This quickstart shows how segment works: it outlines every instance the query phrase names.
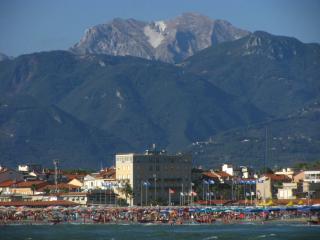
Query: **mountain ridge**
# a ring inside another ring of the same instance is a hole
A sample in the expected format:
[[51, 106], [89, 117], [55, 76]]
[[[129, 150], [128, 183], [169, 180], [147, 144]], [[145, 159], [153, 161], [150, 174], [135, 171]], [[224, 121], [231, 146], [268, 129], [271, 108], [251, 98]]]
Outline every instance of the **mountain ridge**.
[[[71, 152], [84, 151], [83, 156], [94, 159], [90, 162], [96, 167], [97, 160], [113, 154], [117, 151], [124, 152], [129, 148], [131, 152], [141, 152], [152, 143], [156, 143], [160, 148], [166, 148], [170, 151], [193, 151], [196, 162], [213, 164], [217, 161], [231, 159], [236, 163], [240, 161], [235, 155], [243, 157], [243, 149], [238, 151], [237, 144], [230, 133], [254, 128], [273, 120], [271, 128], [287, 137], [295, 134], [295, 127], [299, 128], [299, 136], [306, 135], [315, 140], [307, 143], [302, 139], [289, 143], [300, 151], [298, 155], [291, 151], [287, 153], [297, 156], [305, 155], [308, 162], [319, 156], [319, 147], [318, 136], [312, 133], [317, 131], [318, 116], [317, 111], [302, 118], [290, 118], [297, 110], [302, 109], [319, 100], [320, 56], [319, 44], [306, 44], [292, 38], [257, 31], [239, 39], [221, 43], [204, 49], [181, 62], [174, 64], [131, 56], [115, 56], [103, 54], [76, 54], [69, 51], [52, 51], [23, 55], [11, 60], [0, 62], [0, 95], [5, 99], [30, 97], [43, 107], [36, 105], [35, 109], [23, 116], [29, 121], [20, 121], [20, 110], [9, 116], [11, 129], [36, 129], [43, 122], [48, 128], [56, 129], [57, 133], [41, 131], [46, 150], [53, 143], [50, 139], [58, 139], [67, 146], [69, 142], [73, 148]], [[212, 154], [210, 148], [201, 156], [196, 154], [199, 149], [187, 148], [191, 143], [205, 141], [209, 138], [216, 138], [221, 140], [217, 153]], [[0, 135], [0, 139], [7, 147], [1, 150], [3, 156], [9, 156], [13, 148], [21, 149], [21, 139], [8, 143], [8, 136]], [[67, 119], [71, 130], [57, 128], [52, 112], [58, 112]], [[19, 150], [23, 154], [15, 157], [21, 159], [24, 155], [42, 161], [43, 152], [37, 155], [37, 150], [30, 154], [30, 149], [38, 149], [33, 145], [26, 154], [25, 149]], [[247, 152], [261, 159], [261, 150], [253, 146]], [[117, 19], [119, 23], [139, 26], [145, 23]], [[74, 162], [79, 162], [79, 166], [88, 166], [81, 156], [74, 155]], [[165, 27], [160, 21], [152, 27], [162, 31]], [[71, 158], [67, 150], [60, 148], [66, 159]], [[288, 156], [279, 155], [281, 161], [291, 162]], [[31, 131], [30, 139], [36, 138], [37, 131]], [[275, 123], [282, 127], [289, 126], [288, 130], [279, 129]], [[82, 124], [87, 131], [82, 132], [78, 126]], [[97, 139], [88, 133], [96, 131]], [[51, 161], [43, 156], [45, 165]], [[96, 154], [91, 147], [101, 149]], [[17, 102], [17, 107], [24, 104], [22, 100]], [[89, 144], [82, 150], [81, 144]], [[139, 34], [145, 34], [137, 27]], [[1, 127], [6, 130], [7, 123]], [[58, 135], [65, 136], [62, 140]], [[98, 139], [104, 139], [100, 144]], [[80, 136], [77, 143], [76, 136]]]
[[241, 39], [230, 42], [222, 43], [215, 47], [211, 47], [204, 50], [187, 59], [181, 64], [188, 72], [192, 73], [196, 72], [212, 83], [225, 91], [255, 104], [258, 108], [263, 109], [268, 113], [275, 116], [289, 114], [290, 112], [311, 102], [320, 95], [320, 88], [318, 79], [320, 78], [320, 44], [305, 44], [296, 39], [292, 38], [272, 35], [271, 34], [259, 31], [249, 35]]
[[226, 41], [234, 40], [242, 37], [248, 34], [249, 32], [235, 27], [225, 20], [213, 20], [205, 16], [194, 13], [185, 13], [176, 18], [168, 20], [145, 22], [133, 19], [123, 19], [117, 18], [105, 24], [100, 24], [89, 28], [79, 42], [69, 49], [76, 54], [103, 54], [124, 56], [128, 55], [172, 63], [178, 62], [192, 55], [198, 51], [213, 45]]

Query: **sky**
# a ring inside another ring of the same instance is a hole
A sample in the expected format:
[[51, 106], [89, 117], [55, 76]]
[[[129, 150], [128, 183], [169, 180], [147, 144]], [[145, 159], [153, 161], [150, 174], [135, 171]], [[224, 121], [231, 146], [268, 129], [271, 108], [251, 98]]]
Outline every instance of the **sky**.
[[116, 17], [125, 18], [133, 18], [148, 21], [167, 19], [173, 18], [185, 12], [196, 12], [210, 17], [214, 19], [222, 19], [227, 20], [237, 27], [251, 31], [262, 30], [274, 34], [295, 37], [306, 43], [315, 42], [320, 43], [320, 0], [0, 0], [0, 52], [13, 56], [35, 52], [53, 50], [65, 50], [75, 44], [81, 37], [86, 29], [97, 24], [105, 23]]

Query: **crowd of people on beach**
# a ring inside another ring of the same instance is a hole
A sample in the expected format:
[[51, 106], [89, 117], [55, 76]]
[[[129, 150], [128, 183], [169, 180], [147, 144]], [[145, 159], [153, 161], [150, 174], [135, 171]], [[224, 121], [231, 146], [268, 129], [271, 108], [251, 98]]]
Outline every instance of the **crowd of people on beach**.
[[209, 207], [205, 208], [199, 207], [173, 207], [169, 208], [161, 207], [147, 207], [143, 208], [139, 207], [121, 208], [96, 206], [86, 207], [79, 206], [70, 208], [56, 207], [51, 207], [40, 209], [18, 207], [0, 208], [0, 225], [13, 224], [52, 224], [65, 223], [92, 224], [96, 223], [125, 224], [135, 224], [139, 223], [150, 224], [169, 224], [173, 225], [182, 224], [206, 224], [219, 223], [258, 222], [263, 223], [270, 220], [289, 221], [287, 220], [311, 221], [316, 224], [319, 221], [320, 213], [320, 207], [311, 207], [307, 206], [293, 207], [288, 208], [284, 207], [258, 208], [254, 207], [250, 208], [245, 208], [233, 207], [229, 208], [223, 207], [217, 208]]

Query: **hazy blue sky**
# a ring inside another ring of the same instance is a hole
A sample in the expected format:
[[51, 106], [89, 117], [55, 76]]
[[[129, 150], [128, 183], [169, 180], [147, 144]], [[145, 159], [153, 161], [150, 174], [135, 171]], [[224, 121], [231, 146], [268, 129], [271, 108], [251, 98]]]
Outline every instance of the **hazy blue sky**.
[[67, 49], [79, 40], [86, 28], [100, 23], [104, 23], [115, 17], [128, 18], [134, 18], [142, 20], [156, 20], [172, 18], [184, 12], [197, 12], [215, 19], [224, 19], [229, 21], [234, 25], [251, 31], [258, 30], [264, 30], [275, 34], [293, 36], [304, 42], [320, 42], [320, 0], [222, 0], [218, 1], [212, 0], [103, 0], [0, 0], [0, 52], [13, 56], [38, 51], [58, 49]]

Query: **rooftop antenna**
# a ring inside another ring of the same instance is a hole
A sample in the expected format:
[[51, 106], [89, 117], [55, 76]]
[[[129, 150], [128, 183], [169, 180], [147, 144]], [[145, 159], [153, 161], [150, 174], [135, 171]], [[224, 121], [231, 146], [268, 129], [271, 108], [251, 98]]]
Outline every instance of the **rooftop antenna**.
[[53, 161], [54, 167], [54, 174], [55, 172], [54, 176], [55, 190], [56, 194], [58, 191], [58, 185], [57, 187], [58, 183], [58, 165], [59, 161], [58, 159], [54, 159]]

